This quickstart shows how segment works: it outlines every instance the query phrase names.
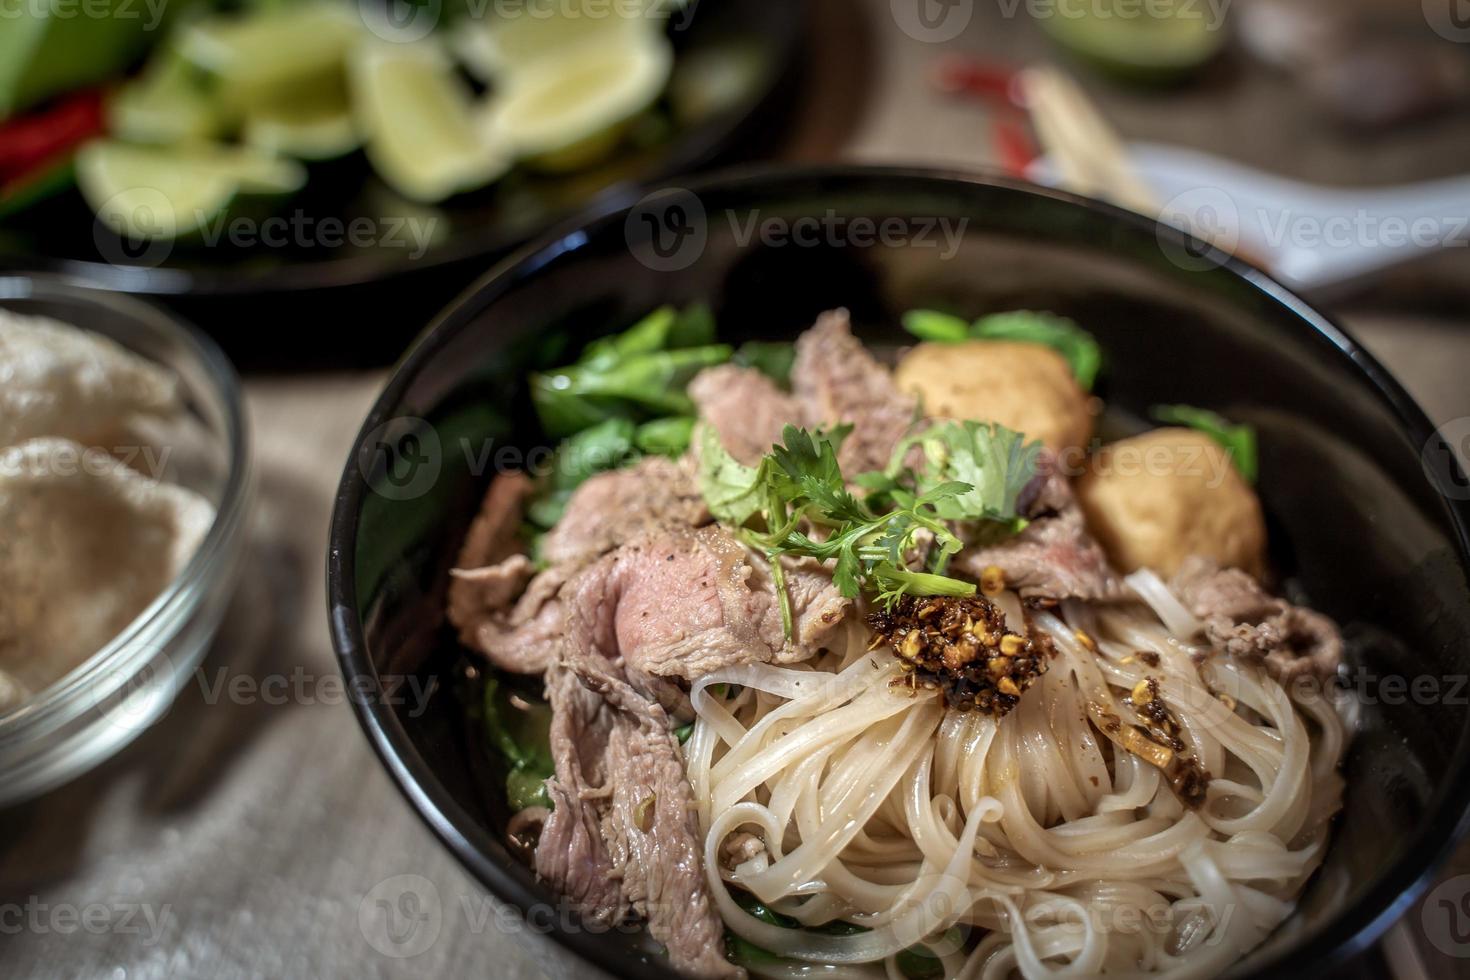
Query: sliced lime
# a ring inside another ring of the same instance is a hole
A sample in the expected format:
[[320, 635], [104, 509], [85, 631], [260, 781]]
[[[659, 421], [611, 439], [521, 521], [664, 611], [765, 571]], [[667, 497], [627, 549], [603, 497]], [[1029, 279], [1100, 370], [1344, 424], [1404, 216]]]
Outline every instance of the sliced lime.
[[193, 234], [225, 211], [238, 195], [280, 196], [296, 191], [305, 183], [306, 172], [299, 164], [250, 149], [205, 145], [166, 147], [139, 146], [111, 140], [96, 140], [84, 146], [76, 156], [76, 180], [85, 199], [105, 224], [117, 233], [138, 239], [177, 239]]
[[1038, 19], [1045, 30], [1061, 45], [1108, 72], [1145, 81], [1174, 79], [1204, 63], [1220, 49], [1226, 38], [1225, 25], [1212, 15], [1207, 5], [1191, 3], [1186, 0], [1161, 0], [1141, 6], [1128, 0], [1059, 0], [1052, 11]]
[[543, 59], [508, 77], [496, 105], [496, 126], [515, 154], [552, 169], [564, 169], [592, 162], [617, 142], [623, 126], [657, 99], [667, 85], [673, 62], [673, 50], [664, 36], [647, 34], [617, 45], [594, 42], [576, 45]]
[[362, 140], [346, 98], [336, 93], [329, 93], [320, 97], [308, 98], [294, 104], [275, 107], [247, 114], [242, 135], [246, 143], [261, 149], [306, 160], [322, 160], [338, 158], [359, 148]]
[[462, 21], [455, 29], [454, 50], [472, 71], [484, 81], [495, 81], [548, 57], [556, 56], [569, 47], [591, 42], [615, 46], [639, 41], [651, 33], [663, 33], [664, 19], [654, 15], [658, 0], [636, 5], [625, 3], [608, 4], [603, 0], [528, 0], [514, 9], [495, 17]]
[[144, 143], [171, 143], [209, 139], [220, 134], [224, 116], [217, 103], [204, 92], [193, 69], [177, 57], [165, 52], [155, 57], [140, 76], [124, 85], [113, 94], [107, 105], [108, 132], [123, 140]]
[[452, 63], [435, 44], [423, 42], [408, 44], [364, 44], [354, 54], [349, 65], [354, 116], [366, 140], [365, 149], [378, 174], [404, 196], [419, 202], [434, 203], [457, 193], [483, 187], [499, 177], [509, 168], [509, 158], [497, 147], [478, 114], [469, 88], [454, 73]]
[[178, 44], [181, 55], [216, 78], [221, 97], [247, 110], [288, 104], [304, 92], [323, 86], [340, 85], [345, 57], [365, 32], [350, 7], [309, 2], [300, 6], [266, 9], [246, 15], [215, 17], [192, 24], [181, 32]]

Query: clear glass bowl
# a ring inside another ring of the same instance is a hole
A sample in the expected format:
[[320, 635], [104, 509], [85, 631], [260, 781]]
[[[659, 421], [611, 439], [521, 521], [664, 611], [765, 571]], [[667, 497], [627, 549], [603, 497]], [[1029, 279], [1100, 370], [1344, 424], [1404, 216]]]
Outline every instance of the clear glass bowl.
[[0, 307], [22, 314], [47, 316], [106, 336], [135, 353], [171, 370], [179, 380], [193, 438], [169, 444], [168, 478], [202, 494], [217, 508], [214, 521], [184, 569], [120, 635], [15, 710], [0, 717], [0, 806], [33, 797], [105, 761], [157, 720], [201, 661], [220, 624], [241, 563], [253, 485], [249, 437], [237, 375], [220, 349], [195, 329], [144, 302], [50, 277], [0, 274]]

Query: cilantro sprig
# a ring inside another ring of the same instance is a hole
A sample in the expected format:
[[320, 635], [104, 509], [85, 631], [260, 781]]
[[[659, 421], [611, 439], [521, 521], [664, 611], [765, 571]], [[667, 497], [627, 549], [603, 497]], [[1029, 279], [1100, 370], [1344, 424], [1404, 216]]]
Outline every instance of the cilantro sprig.
[[[782, 441], [753, 468], [730, 457], [712, 428], [705, 426], [700, 433], [700, 486], [712, 514], [721, 522], [740, 528], [746, 543], [767, 556], [780, 600], [784, 629], [791, 636], [792, 614], [779, 559], [786, 555], [832, 562], [833, 582], [844, 597], [856, 598], [865, 591], [887, 606], [904, 595], [973, 596], [976, 585], [943, 575], [948, 559], [964, 546], [949, 522], [963, 520], [994, 522], [1004, 530], [1016, 530], [1015, 498], [1035, 469], [1036, 444], [1017, 449], [1021, 436], [1006, 430], [948, 423], [934, 426], [898, 448], [890, 472], [863, 475], [856, 483], [875, 491], [862, 500], [849, 489], [836, 455], [851, 427], [842, 426], [828, 432], [785, 426]], [[903, 456], [915, 445], [923, 447], [925, 463], [916, 470], [902, 464]], [[977, 482], [949, 478], [962, 472]]]

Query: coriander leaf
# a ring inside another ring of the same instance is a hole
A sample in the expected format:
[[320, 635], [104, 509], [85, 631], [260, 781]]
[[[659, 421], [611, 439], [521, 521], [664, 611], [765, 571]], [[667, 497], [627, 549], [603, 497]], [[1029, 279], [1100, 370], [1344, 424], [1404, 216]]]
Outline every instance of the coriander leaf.
[[1087, 391], [1091, 390], [1101, 367], [1101, 349], [1092, 336], [1070, 319], [1046, 312], [1013, 311], [988, 315], [977, 320], [970, 327], [969, 336], [978, 339], [1013, 340], [1040, 344], [1053, 348], [1067, 360], [1080, 386]]
[[701, 425], [698, 430], [699, 460], [698, 480], [701, 492], [712, 514], [718, 521], [738, 527], [745, 525], [761, 509], [769, 465], [764, 460], [760, 467], [752, 468], [739, 463], [725, 449], [713, 426]]
[[969, 337], [970, 326], [965, 320], [952, 315], [932, 310], [920, 309], [907, 312], [901, 318], [902, 325], [906, 331], [924, 341], [943, 343], [953, 343], [963, 341]]
[[[896, 448], [888, 472], [890, 476], [900, 476], [911, 449], [917, 444], [925, 456], [922, 464], [912, 477], [918, 494], [938, 494], [930, 502], [939, 517], [946, 520], [987, 521], [1010, 525], [1012, 530], [1018, 530], [1017, 498], [1036, 473], [1041, 447], [1039, 441], [1026, 442], [1024, 435], [993, 423], [939, 422], [903, 440]], [[955, 492], [955, 483], [967, 486], [963, 492]]]
[[648, 454], [664, 455], [673, 458], [680, 456], [690, 445], [695, 419], [690, 416], [680, 416], [652, 420], [638, 427], [633, 436], [633, 441], [639, 450]]
[[758, 370], [783, 387], [788, 387], [790, 382], [790, 374], [795, 358], [795, 345], [789, 342], [747, 341], [735, 351], [732, 360], [738, 365]]
[[1257, 436], [1253, 427], [1243, 424], [1234, 424], [1215, 412], [1187, 405], [1158, 405], [1151, 412], [1156, 419], [1167, 424], [1182, 425], [1206, 434], [1224, 448], [1241, 475], [1253, 485], [1256, 481], [1259, 469]]

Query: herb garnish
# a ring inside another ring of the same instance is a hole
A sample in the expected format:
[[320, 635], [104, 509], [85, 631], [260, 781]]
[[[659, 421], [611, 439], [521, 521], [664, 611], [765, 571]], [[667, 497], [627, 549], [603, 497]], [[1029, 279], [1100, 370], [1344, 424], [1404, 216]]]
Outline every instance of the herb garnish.
[[[780, 599], [784, 630], [791, 636], [792, 614], [779, 559], [787, 555], [833, 562], [833, 580], [842, 596], [855, 599], [866, 590], [886, 607], [904, 595], [970, 596], [976, 592], [975, 584], [944, 576], [946, 561], [964, 545], [949, 521], [980, 521], [996, 525], [1003, 533], [1018, 528], [1015, 498], [1034, 472], [1038, 445], [1020, 446], [1020, 436], [998, 427], [942, 422], [899, 446], [891, 472], [865, 475], [857, 483], [878, 490], [863, 501], [850, 491], [837, 460], [837, 450], [851, 427], [815, 432], [787, 425], [781, 442], [754, 467], [744, 466], [728, 454], [712, 427], [700, 432], [700, 487], [714, 517], [739, 529], [747, 544], [766, 555]], [[916, 469], [904, 465], [903, 456], [914, 446], [922, 447], [924, 463]], [[948, 478], [962, 472], [976, 482]]]

